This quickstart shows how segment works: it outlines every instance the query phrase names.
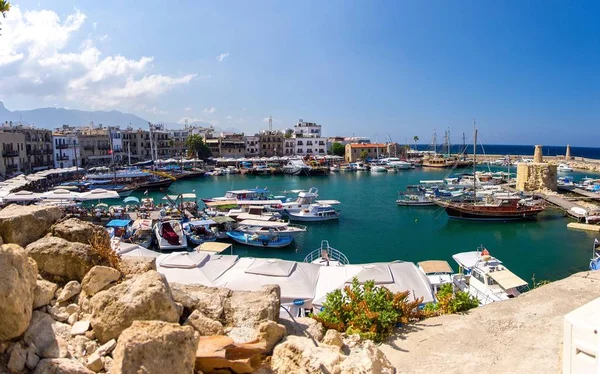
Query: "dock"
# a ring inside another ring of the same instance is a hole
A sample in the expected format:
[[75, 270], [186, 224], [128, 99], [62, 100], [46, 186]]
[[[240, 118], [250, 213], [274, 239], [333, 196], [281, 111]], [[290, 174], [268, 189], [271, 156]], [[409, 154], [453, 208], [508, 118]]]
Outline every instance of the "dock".
[[[570, 216], [579, 220], [585, 219], [585, 213], [582, 212], [587, 212], [587, 209], [573, 202], [568, 200], [563, 197], [555, 195], [548, 195], [541, 193], [537, 193], [536, 196], [539, 196], [547, 202], [563, 210]], [[574, 211], [573, 212], [573, 208], [580, 208]]]
[[567, 224], [567, 227], [573, 229], [583, 230], [587, 231], [600, 232], [600, 225], [596, 225], [580, 223], [572, 222]]
[[558, 189], [562, 191], [568, 192], [572, 192], [576, 194], [580, 195], [588, 199], [595, 200], [600, 200], [600, 194], [584, 190], [585, 189], [578, 188], [574, 188], [568, 187], [558, 186]]

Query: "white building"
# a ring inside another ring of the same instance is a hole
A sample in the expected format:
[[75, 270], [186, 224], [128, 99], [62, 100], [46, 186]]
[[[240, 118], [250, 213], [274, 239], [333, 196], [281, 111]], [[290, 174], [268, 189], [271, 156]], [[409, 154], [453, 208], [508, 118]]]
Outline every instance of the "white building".
[[112, 151], [114, 155], [114, 160], [119, 163], [122, 159], [124, 150], [123, 147], [123, 135], [119, 127], [109, 127], [109, 131], [110, 143], [112, 147]]
[[321, 136], [321, 125], [309, 122], [304, 122], [301, 118], [294, 127], [295, 149], [295, 154], [302, 156], [327, 155], [327, 139]]
[[72, 134], [53, 134], [52, 138], [53, 146], [54, 164], [54, 168], [64, 168], [76, 166], [81, 166], [81, 159], [79, 143], [76, 135]]
[[245, 156], [247, 157], [251, 157], [258, 156], [259, 154], [259, 142], [260, 137], [255, 135], [253, 136], [246, 136], [244, 137], [245, 143]]

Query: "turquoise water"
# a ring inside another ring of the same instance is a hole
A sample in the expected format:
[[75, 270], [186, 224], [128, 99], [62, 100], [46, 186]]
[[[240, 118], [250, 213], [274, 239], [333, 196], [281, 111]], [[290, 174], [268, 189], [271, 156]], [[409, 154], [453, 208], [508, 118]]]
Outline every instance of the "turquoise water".
[[[307, 232], [296, 239], [292, 246], [281, 249], [264, 249], [234, 244], [234, 252], [240, 256], [273, 257], [302, 261], [306, 254], [319, 247], [321, 240], [328, 240], [331, 246], [344, 252], [352, 263], [400, 260], [416, 262], [431, 259], [446, 259], [456, 270], [456, 266], [451, 257], [454, 253], [474, 250], [482, 244], [524, 280], [530, 281], [534, 272], [537, 281], [558, 279], [578, 271], [587, 270], [594, 234], [575, 230], [567, 230], [566, 226], [569, 221], [562, 212], [549, 208], [539, 216], [537, 221], [515, 222], [480, 222], [449, 220], [445, 212], [437, 207], [400, 207], [395, 204], [398, 191], [425, 179], [440, 179], [446, 176], [444, 171], [425, 169], [417, 169], [394, 173], [338, 173], [322, 177], [275, 176], [271, 177], [231, 175], [179, 181], [172, 184], [168, 193], [175, 194], [195, 191], [198, 197], [222, 196], [227, 190], [259, 187], [267, 187], [275, 196], [285, 190], [319, 188], [320, 199], [336, 199], [340, 201], [341, 218], [337, 221], [310, 224]], [[152, 193], [156, 201], [162, 197], [160, 193]], [[584, 174], [569, 173], [580, 179]], [[135, 192], [135, 196], [142, 197], [141, 193]]]

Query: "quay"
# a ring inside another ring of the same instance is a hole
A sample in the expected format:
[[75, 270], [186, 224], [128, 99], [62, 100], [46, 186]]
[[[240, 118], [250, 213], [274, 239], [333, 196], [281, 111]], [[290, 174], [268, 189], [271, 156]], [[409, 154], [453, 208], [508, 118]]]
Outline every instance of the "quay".
[[573, 229], [583, 230], [587, 231], [600, 232], [600, 225], [596, 225], [581, 223], [572, 222], [567, 224], [567, 227]]
[[584, 190], [585, 189], [578, 188], [574, 188], [562, 186], [557, 186], [558, 190], [569, 192], [572, 192], [585, 197], [585, 198], [593, 200], [600, 200], [600, 194]]
[[585, 219], [585, 213], [588, 210], [580, 205], [579, 205], [560, 196], [554, 195], [549, 195], [542, 193], [537, 193], [534, 195], [543, 199], [554, 206], [559, 208], [563, 210], [570, 216], [580, 221]]

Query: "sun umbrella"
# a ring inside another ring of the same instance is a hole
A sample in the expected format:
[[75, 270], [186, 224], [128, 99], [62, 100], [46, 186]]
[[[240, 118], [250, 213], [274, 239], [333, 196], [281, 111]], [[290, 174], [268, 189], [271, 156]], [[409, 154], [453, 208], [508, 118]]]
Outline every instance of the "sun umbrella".
[[102, 189], [98, 188], [100, 189], [96, 189], [86, 192], [85, 192], [80, 195], [80, 199], [84, 201], [90, 200], [94, 200], [109, 199], [119, 198], [119, 194], [115, 191], [113, 191]]
[[45, 199], [66, 200], [74, 200], [79, 198], [81, 194], [64, 189], [57, 189], [55, 190], [49, 191], [41, 195], [41, 198]]
[[18, 192], [9, 194], [3, 198], [4, 201], [9, 202], [30, 201], [36, 200], [40, 198], [41, 194], [35, 193], [28, 191], [20, 191]]
[[122, 201], [127, 204], [131, 203], [138, 204], [140, 203], [140, 201], [137, 197], [129, 196]]

